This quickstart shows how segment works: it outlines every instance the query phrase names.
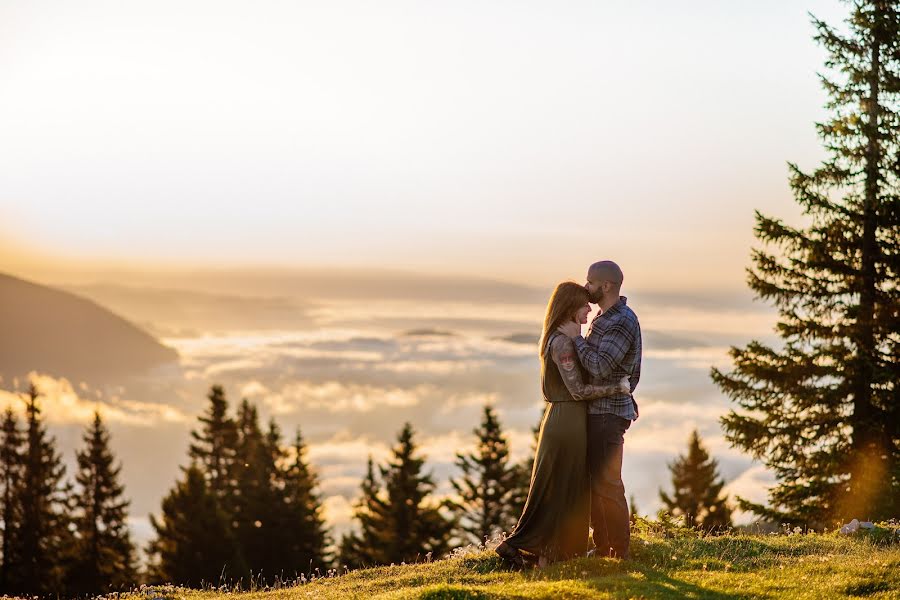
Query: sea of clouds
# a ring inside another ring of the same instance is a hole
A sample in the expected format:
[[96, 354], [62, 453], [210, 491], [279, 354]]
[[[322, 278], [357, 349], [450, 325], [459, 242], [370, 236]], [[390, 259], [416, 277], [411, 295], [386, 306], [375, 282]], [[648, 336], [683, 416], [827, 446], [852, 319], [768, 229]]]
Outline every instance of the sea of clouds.
[[[309, 447], [309, 459], [319, 475], [326, 519], [336, 539], [352, 525], [352, 511], [368, 456], [383, 462], [404, 422], [411, 422], [440, 496], [452, 494], [448, 479], [456, 474], [454, 455], [474, 448], [473, 432], [487, 403], [496, 408], [509, 439], [514, 460], [520, 460], [532, 451], [533, 429], [542, 413], [536, 345], [545, 303], [544, 289], [512, 294], [477, 292], [445, 299], [433, 291], [413, 298], [344, 293], [330, 299], [308, 299], [293, 293], [261, 296], [104, 285], [74, 289], [144, 326], [180, 354], [180, 362], [114, 384], [97, 385], [36, 373], [31, 376], [42, 392], [44, 413], [71, 472], [76, 446], [95, 409], [99, 409], [111, 427], [113, 448], [123, 465], [122, 477], [131, 501], [131, 526], [142, 546], [152, 535], [148, 515], [159, 511], [160, 501], [186, 464], [189, 433], [206, 407], [205, 395], [211, 385], [222, 384], [233, 407], [244, 397], [257, 405], [265, 422], [274, 418], [288, 440], [299, 427]], [[727, 444], [718, 421], [731, 405], [709, 379], [710, 366], [728, 367], [728, 346], [771, 337], [774, 314], [742, 297], [706, 295], [694, 297], [636, 292], [628, 301], [641, 318], [645, 349], [642, 380], [635, 394], [642, 414], [626, 435], [624, 481], [642, 514], [653, 514], [660, 506], [658, 490], [669, 485], [668, 462], [685, 450], [689, 434], [695, 427], [718, 462], [728, 493], [761, 501], [772, 480], [766, 469]], [[0, 406], [22, 407], [17, 397], [25, 381], [0, 381]]]

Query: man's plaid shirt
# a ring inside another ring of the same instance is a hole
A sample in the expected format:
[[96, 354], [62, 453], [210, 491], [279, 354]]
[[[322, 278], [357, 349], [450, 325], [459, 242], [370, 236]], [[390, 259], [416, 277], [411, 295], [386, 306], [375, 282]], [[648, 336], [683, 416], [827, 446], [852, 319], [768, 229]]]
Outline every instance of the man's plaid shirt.
[[632, 395], [639, 381], [641, 372], [642, 346], [640, 326], [636, 315], [626, 304], [628, 298], [621, 296], [618, 302], [593, 320], [589, 329], [587, 340], [578, 335], [574, 340], [581, 363], [590, 375], [592, 385], [615, 385], [625, 376], [629, 377], [632, 394], [595, 399], [589, 404], [589, 413], [594, 414], [610, 413], [631, 420], [637, 419], [637, 406]]

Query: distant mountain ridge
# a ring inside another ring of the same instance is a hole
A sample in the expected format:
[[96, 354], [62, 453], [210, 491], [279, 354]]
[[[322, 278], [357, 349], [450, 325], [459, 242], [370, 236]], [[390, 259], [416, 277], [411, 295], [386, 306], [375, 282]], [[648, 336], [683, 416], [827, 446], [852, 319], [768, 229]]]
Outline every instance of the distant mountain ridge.
[[0, 273], [0, 374], [6, 379], [36, 371], [77, 381], [104, 383], [125, 376], [139, 374], [157, 366], [178, 360], [176, 351], [159, 343], [154, 337], [123, 318], [92, 301], [71, 293]]

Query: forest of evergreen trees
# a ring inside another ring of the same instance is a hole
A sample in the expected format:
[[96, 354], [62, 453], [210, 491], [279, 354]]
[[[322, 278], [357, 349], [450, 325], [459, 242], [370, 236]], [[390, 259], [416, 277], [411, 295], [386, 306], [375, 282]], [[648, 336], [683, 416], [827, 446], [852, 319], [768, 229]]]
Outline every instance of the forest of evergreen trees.
[[65, 478], [65, 468], [55, 447], [55, 440], [48, 435], [40, 409], [38, 391], [32, 384], [25, 398], [25, 413], [23, 426], [10, 406], [4, 413], [0, 443], [0, 517], [3, 523], [0, 571], [0, 592], [9, 595], [87, 595], [131, 587], [137, 580], [137, 557], [126, 522], [128, 501], [124, 499], [124, 489], [118, 481], [122, 465], [115, 465], [109, 446], [109, 435], [99, 413], [84, 432], [83, 445], [76, 453], [77, 467], [74, 484]]
[[5, 412], [0, 435], [0, 593], [9, 595], [84, 596], [132, 588], [141, 583], [175, 583], [190, 586], [288, 581], [330, 569], [428, 560], [446, 555], [454, 546], [483, 542], [513, 528], [527, 494], [532, 462], [512, 463], [509, 446], [495, 411], [486, 405], [480, 426], [473, 431], [476, 443], [472, 453], [456, 455], [461, 476], [451, 481], [457, 500], [436, 499], [433, 477], [425, 471], [412, 424], [403, 425], [387, 464], [376, 466], [370, 458], [354, 516], [354, 530], [332, 545], [323, 516], [318, 477], [306, 457], [306, 446], [299, 430], [287, 444], [274, 419], [263, 429], [256, 407], [244, 399], [232, 414], [222, 386], [213, 385], [207, 395], [208, 405], [191, 434], [187, 465], [162, 502], [160, 514], [149, 516], [155, 535], [146, 549], [147, 562], [142, 568], [127, 525], [129, 503], [119, 478], [122, 467], [114, 458], [107, 429], [99, 412], [83, 434], [83, 446], [76, 451], [77, 471], [70, 482], [53, 438], [47, 431], [40, 406], [40, 393], [33, 385], [24, 397], [24, 424], [10, 406]]
[[276, 423], [272, 420], [265, 431], [261, 428], [256, 407], [245, 400], [239, 405], [234, 416], [229, 415], [224, 389], [213, 385], [208, 396], [209, 404], [206, 413], [199, 418], [201, 428], [192, 432], [193, 441], [189, 449], [190, 464], [162, 502], [162, 515], [150, 517], [156, 536], [149, 546], [148, 580], [152, 582], [175, 582], [193, 586], [224, 582], [258, 580], [293, 579], [313, 569], [328, 565], [328, 539], [317, 492], [317, 480], [305, 457], [306, 448], [299, 429], [289, 445], [285, 445]]

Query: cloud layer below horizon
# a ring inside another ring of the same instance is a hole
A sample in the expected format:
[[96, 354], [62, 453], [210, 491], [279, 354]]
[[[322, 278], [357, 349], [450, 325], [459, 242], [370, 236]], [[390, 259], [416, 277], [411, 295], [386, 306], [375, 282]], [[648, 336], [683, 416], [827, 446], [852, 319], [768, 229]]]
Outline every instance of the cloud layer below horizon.
[[[513, 458], [520, 460], [531, 451], [532, 429], [542, 413], [535, 345], [543, 309], [542, 303], [506, 304], [495, 302], [416, 302], [372, 299], [368, 301], [306, 300], [309, 310], [300, 327], [230, 330], [217, 326], [185, 333], [184, 324], [157, 318], [151, 325], [161, 331], [183, 332], [161, 340], [179, 351], [180, 363], [133, 380], [103, 387], [36, 374], [48, 422], [70, 467], [83, 427], [98, 409], [111, 425], [114, 448], [124, 465], [123, 476], [132, 503], [132, 519], [136, 535], [146, 541], [146, 514], [159, 511], [159, 502], [178, 476], [178, 465], [185, 465], [188, 433], [205, 407], [205, 394], [212, 383], [222, 384], [233, 407], [243, 397], [257, 404], [264, 419], [275, 419], [288, 439], [299, 426], [310, 447], [309, 459], [320, 474], [328, 523], [336, 534], [347, 529], [367, 456], [383, 461], [404, 421], [412, 423], [441, 495], [452, 492], [447, 479], [455, 475], [454, 454], [472, 448], [483, 405], [495, 406], [511, 442]], [[691, 307], [689, 302], [659, 301], [647, 293], [645, 303], [630, 300], [641, 317], [645, 342], [643, 377], [637, 394], [642, 416], [626, 435], [625, 483], [642, 513], [653, 513], [659, 505], [657, 489], [670, 484], [666, 463], [684, 450], [691, 429], [697, 428], [729, 483], [728, 492], [763, 501], [770, 475], [724, 442], [717, 420], [730, 406], [707, 378], [710, 365], [728, 366], [727, 346], [760, 336], [760, 327], [771, 327], [772, 315], [751, 306], [742, 309], [728, 305]], [[0, 405], [19, 406], [13, 381], [0, 382]], [[272, 303], [246, 301], [265, 314]], [[188, 294], [177, 301], [190, 306]]]

